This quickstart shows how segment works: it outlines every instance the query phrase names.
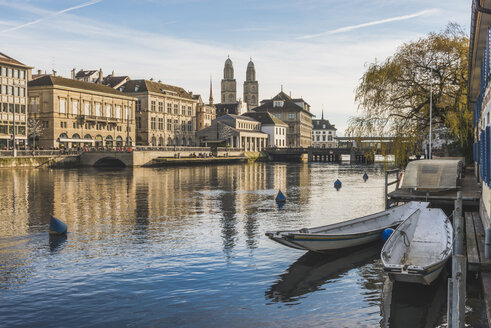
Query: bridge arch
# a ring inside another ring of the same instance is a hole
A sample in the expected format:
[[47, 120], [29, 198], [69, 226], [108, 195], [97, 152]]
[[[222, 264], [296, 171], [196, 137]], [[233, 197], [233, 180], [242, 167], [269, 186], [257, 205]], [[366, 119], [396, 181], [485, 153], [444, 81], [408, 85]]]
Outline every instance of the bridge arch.
[[117, 158], [109, 156], [101, 158], [95, 162], [93, 166], [96, 167], [118, 167], [123, 168], [121, 167], [126, 167], [126, 164], [124, 162]]

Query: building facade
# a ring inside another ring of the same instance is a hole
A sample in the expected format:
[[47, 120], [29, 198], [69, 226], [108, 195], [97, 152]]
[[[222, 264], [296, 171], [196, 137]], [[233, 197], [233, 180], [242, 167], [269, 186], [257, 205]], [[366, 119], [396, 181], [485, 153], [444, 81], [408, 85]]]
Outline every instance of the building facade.
[[32, 68], [0, 52], [0, 149], [10, 149], [13, 145], [14, 127], [15, 125], [15, 136], [16, 144], [21, 147], [25, 147], [28, 133], [27, 124], [28, 117], [27, 113], [28, 93], [27, 94], [28, 82]]
[[50, 75], [46, 75], [29, 82], [29, 114], [34, 120], [38, 120], [42, 128], [38, 136], [34, 137], [39, 147], [47, 149], [52, 148], [103, 147], [111, 148], [130, 147], [134, 145], [135, 135], [135, 119], [134, 115], [135, 103], [134, 98], [110, 87], [98, 84]]
[[322, 116], [320, 120], [315, 120], [317, 119], [312, 120], [313, 129], [312, 130], [312, 147], [321, 148], [337, 148], [337, 143], [336, 132], [337, 130], [334, 125], [330, 124], [329, 120], [325, 120], [323, 112], [322, 111]]
[[243, 91], [244, 95], [243, 99], [247, 104], [248, 111], [258, 106], [259, 99], [258, 98], [258, 83], [256, 79], [256, 75], [255, 68], [254, 64], [251, 59], [247, 67], [246, 76], [246, 80], [244, 83]]
[[301, 98], [293, 99], [282, 91], [277, 95], [271, 99], [261, 101], [261, 106], [252, 109], [257, 112], [269, 112], [288, 125], [286, 136], [286, 146], [291, 148], [302, 147], [306, 148], [312, 146], [312, 118], [313, 114], [310, 111], [310, 105]]
[[267, 146], [273, 148], [285, 148], [287, 143], [286, 142], [286, 134], [288, 125], [270, 113], [266, 112], [248, 112], [242, 115], [255, 119], [261, 123], [261, 131], [268, 134], [268, 141]]
[[231, 114], [227, 114], [216, 118], [209, 127], [197, 132], [197, 135], [200, 145], [207, 147], [214, 146], [238, 148], [245, 151], [258, 152], [267, 147], [268, 135], [261, 131], [261, 123], [255, 119], [245, 116], [240, 116]]
[[196, 106], [196, 130], [198, 131], [203, 129], [209, 126], [211, 126], [211, 122], [216, 118], [216, 110], [215, 106], [211, 103], [212, 104], [205, 104], [202, 100], [201, 96], [195, 95], [192, 97], [197, 101]]
[[196, 106], [197, 102], [190, 93], [186, 92], [183, 88], [149, 80], [130, 80], [121, 86], [119, 90], [137, 99], [135, 107], [136, 129], [136, 144], [144, 146], [196, 146]]

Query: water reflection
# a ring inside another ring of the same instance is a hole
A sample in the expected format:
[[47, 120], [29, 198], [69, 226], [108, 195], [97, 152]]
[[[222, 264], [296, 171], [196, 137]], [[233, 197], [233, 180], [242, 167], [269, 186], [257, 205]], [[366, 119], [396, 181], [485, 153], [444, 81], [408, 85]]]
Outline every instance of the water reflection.
[[429, 286], [408, 283], [392, 282], [388, 279], [384, 282], [381, 306], [382, 318], [380, 327], [405, 328], [419, 327], [430, 328], [436, 327], [441, 324], [446, 311], [447, 289], [447, 283], [448, 273], [444, 269], [441, 274], [433, 284]]
[[62, 235], [56, 235], [50, 234], [49, 237], [49, 246], [51, 253], [56, 253], [61, 251], [65, 246], [67, 240], [67, 236], [66, 234]]
[[[265, 294], [267, 299], [277, 302], [289, 302], [298, 300], [300, 296], [316, 291], [322, 286], [333, 282], [340, 278], [349, 270], [359, 267], [365, 268], [364, 265], [378, 257], [381, 247], [380, 243], [375, 243], [363, 247], [354, 249], [346, 252], [337, 252], [333, 254], [325, 254], [308, 252], [302, 256], [286, 270]], [[379, 291], [380, 289], [373, 287], [374, 276], [367, 272], [362, 272], [362, 276], [364, 277], [363, 284], [371, 290]]]

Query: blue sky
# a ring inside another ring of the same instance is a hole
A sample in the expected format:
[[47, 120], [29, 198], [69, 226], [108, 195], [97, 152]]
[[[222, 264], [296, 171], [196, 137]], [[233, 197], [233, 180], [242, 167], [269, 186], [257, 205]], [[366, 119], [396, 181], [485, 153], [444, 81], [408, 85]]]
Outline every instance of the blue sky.
[[295, 97], [302, 97], [311, 104], [313, 112], [319, 119], [323, 108], [324, 114], [338, 129], [338, 134], [343, 134], [348, 118], [356, 114], [357, 106], [354, 100], [354, 91], [368, 63], [388, 57], [404, 42], [415, 40], [429, 32], [442, 30], [449, 21], [461, 24], [465, 31], [469, 30], [471, 1], [458, 0], [436, 1], [354, 0], [350, 1], [318, 0], [245, 1], [177, 0], [0, 0], [0, 51], [38, 69], [49, 71], [54, 69], [61, 75], [69, 77], [71, 68], [97, 69], [102, 68], [105, 74], [115, 70], [116, 75], [128, 75], [132, 78], [151, 78], [179, 86], [208, 98], [210, 74], [212, 76], [215, 100], [219, 100], [224, 61], [229, 54], [233, 62], [237, 83], [238, 97], [242, 97], [242, 87], [249, 57], [255, 62], [260, 99], [270, 98], [280, 91], [280, 86]]

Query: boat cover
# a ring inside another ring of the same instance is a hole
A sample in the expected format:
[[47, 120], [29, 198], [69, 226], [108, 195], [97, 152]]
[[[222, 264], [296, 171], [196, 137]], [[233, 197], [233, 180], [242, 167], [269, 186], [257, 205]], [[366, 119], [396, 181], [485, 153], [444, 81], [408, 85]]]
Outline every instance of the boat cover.
[[457, 188], [460, 180], [463, 164], [462, 160], [454, 159], [437, 159], [432, 160], [419, 160], [408, 163], [405, 172], [402, 183], [401, 188], [408, 188], [422, 190], [443, 190]]

